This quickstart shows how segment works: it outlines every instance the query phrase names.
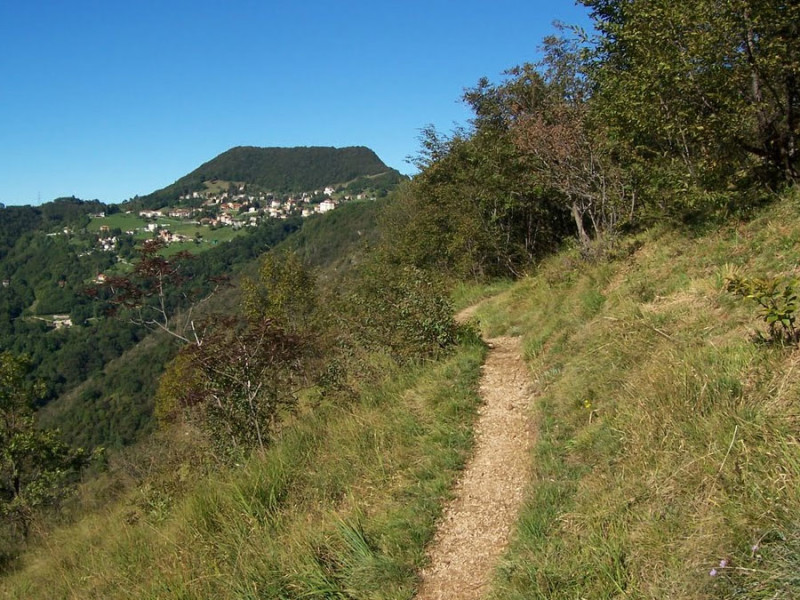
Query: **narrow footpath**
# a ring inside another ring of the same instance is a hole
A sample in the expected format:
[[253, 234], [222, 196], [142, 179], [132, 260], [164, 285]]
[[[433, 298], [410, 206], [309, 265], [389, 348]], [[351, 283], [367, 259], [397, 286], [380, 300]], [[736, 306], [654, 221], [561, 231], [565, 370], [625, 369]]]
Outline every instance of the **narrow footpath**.
[[422, 582], [416, 600], [476, 600], [486, 596], [496, 563], [507, 546], [523, 500], [523, 494], [530, 479], [530, 452], [533, 441], [532, 423], [530, 417], [530, 382], [527, 369], [521, 357], [521, 347], [519, 338], [501, 337], [487, 340], [490, 350], [482, 372], [480, 393], [484, 401], [476, 426], [476, 448], [454, 490], [455, 497], [446, 509], [429, 552], [429, 565], [421, 574]]

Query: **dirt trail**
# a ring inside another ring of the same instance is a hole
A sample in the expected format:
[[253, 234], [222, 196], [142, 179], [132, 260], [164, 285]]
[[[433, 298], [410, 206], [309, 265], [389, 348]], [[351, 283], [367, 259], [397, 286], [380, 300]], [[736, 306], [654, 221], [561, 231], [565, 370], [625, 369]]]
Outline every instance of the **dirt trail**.
[[531, 421], [529, 417], [529, 376], [522, 360], [519, 338], [499, 337], [488, 341], [490, 348], [481, 379], [480, 392], [484, 401], [476, 428], [476, 448], [454, 490], [455, 498], [447, 507], [429, 553], [429, 566], [421, 573], [422, 581], [416, 600], [469, 600], [482, 598], [487, 593], [493, 571], [501, 554], [506, 547], [523, 499], [523, 493], [530, 477], [529, 462], [533, 438]]

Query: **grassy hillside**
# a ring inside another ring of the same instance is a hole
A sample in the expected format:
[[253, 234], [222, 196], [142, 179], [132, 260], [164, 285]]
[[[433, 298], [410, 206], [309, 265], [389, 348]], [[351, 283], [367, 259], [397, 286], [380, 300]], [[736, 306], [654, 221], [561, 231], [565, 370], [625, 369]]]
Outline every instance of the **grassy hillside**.
[[794, 194], [749, 223], [731, 223], [719, 230], [693, 236], [671, 231], [654, 231], [621, 242], [617, 259], [589, 265], [569, 251], [547, 260], [537, 271], [485, 305], [479, 313], [482, 326], [492, 334], [521, 334], [535, 389], [532, 405], [538, 425], [538, 442], [531, 464], [535, 474], [513, 546], [497, 575], [495, 598], [794, 598], [800, 586], [800, 378], [797, 348], [756, 342], [753, 331], [765, 329], [754, 304], [725, 292], [726, 277], [735, 271], [747, 276], [796, 275], [800, 256], [800, 194]]
[[[179, 348], [165, 336], [151, 336], [108, 364], [80, 385], [74, 387], [46, 406], [40, 413], [42, 425], [59, 428], [71, 443], [85, 447], [120, 448], [141, 439], [153, 431], [153, 397], [163, 366]], [[233, 288], [224, 290], [203, 307], [204, 314], [236, 312], [239, 299], [239, 274], [256, 278], [261, 256], [274, 245], [277, 252], [295, 252], [330, 284], [359, 261], [366, 243], [375, 239], [377, 214], [383, 204], [379, 201], [349, 203], [334, 211], [297, 222], [283, 221], [272, 225], [275, 235], [270, 235], [266, 227], [239, 239], [234, 243], [216, 247], [205, 256], [197, 259], [199, 269], [208, 262], [216, 273], [227, 273], [233, 277]]]
[[368, 245], [375, 245], [378, 239], [378, 218], [385, 205], [382, 200], [346, 203], [335, 211], [305, 219], [302, 229], [279, 245], [278, 249], [297, 253], [304, 262], [317, 269], [327, 280], [346, 271], [359, 261]]
[[90, 214], [105, 211], [108, 207], [97, 200], [85, 201], [72, 197], [70, 198], [59, 198], [36, 207], [28, 206], [12, 206], [6, 207], [0, 206], [0, 260], [12, 248], [18, 239], [26, 233], [40, 230], [46, 232], [65, 227], [81, 227], [88, 223]]
[[20, 598], [410, 598], [424, 557], [424, 545], [432, 536], [436, 518], [472, 443], [471, 425], [478, 402], [476, 388], [484, 347], [470, 343], [445, 361], [399, 370], [386, 360], [385, 381], [365, 386], [357, 401], [333, 404], [308, 399], [265, 455], [253, 457], [247, 464], [203, 476], [201, 453], [190, 429], [175, 431], [173, 437], [142, 452], [116, 458], [109, 475], [92, 483], [93, 511], [81, 521], [57, 531], [21, 560], [17, 570], [0, 580], [0, 598]]
[[[531, 457], [533, 478], [512, 545], [496, 574], [493, 598], [792, 598], [800, 585], [800, 374], [796, 347], [759, 342], [753, 332], [766, 329], [753, 304], [726, 292], [726, 278], [737, 272], [745, 276], [797, 275], [800, 247], [800, 194], [795, 192], [748, 221], [690, 233], [662, 227], [619, 241], [613, 256], [589, 263], [572, 249], [551, 257], [518, 283], [458, 289], [459, 304], [482, 302], [476, 318], [487, 335], [521, 335], [534, 386], [530, 401], [537, 425], [537, 445]], [[110, 472], [86, 488], [88, 516], [44, 538], [0, 582], [0, 597], [136, 598], [411, 598], [441, 504], [469, 450], [482, 348], [469, 342], [448, 359], [402, 370], [386, 361], [383, 382], [363, 382], [358, 399], [333, 403], [307, 396], [268, 452], [230, 470], [204, 469], [191, 429], [177, 430], [169, 442], [115, 458]]]

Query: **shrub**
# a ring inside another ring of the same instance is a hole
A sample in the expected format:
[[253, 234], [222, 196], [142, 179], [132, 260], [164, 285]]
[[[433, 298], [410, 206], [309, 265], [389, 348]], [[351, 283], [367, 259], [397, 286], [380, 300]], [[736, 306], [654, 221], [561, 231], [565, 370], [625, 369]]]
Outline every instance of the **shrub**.
[[417, 359], [435, 357], [457, 342], [458, 328], [453, 317], [453, 310], [442, 283], [431, 272], [412, 266], [397, 268], [376, 261], [361, 270], [349, 299], [349, 310], [356, 339], [363, 345], [373, 348], [386, 348], [395, 359], [401, 362]]
[[735, 275], [727, 278], [727, 290], [739, 296], [755, 301], [759, 306], [760, 315], [768, 326], [771, 339], [785, 343], [796, 344], [800, 341], [800, 333], [796, 326], [798, 303], [797, 287], [800, 283], [796, 278], [746, 278]]
[[262, 450], [268, 445], [281, 411], [293, 405], [296, 399], [294, 393], [303, 369], [302, 356], [304, 345], [300, 337], [287, 332], [268, 319], [250, 320], [237, 317], [218, 317], [206, 325], [202, 343], [185, 345], [161, 378], [156, 405], [157, 415], [165, 421], [180, 411], [197, 419], [202, 429], [207, 430], [220, 453], [233, 456], [240, 452], [255, 448]]

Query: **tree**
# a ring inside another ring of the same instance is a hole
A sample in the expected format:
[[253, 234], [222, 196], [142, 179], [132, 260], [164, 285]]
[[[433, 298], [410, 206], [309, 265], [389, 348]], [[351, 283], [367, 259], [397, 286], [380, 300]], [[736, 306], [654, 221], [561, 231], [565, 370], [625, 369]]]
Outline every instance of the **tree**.
[[326, 337], [318, 319], [314, 278], [296, 256], [268, 254], [263, 260], [257, 279], [243, 281], [242, 314], [234, 316], [212, 315], [194, 328], [195, 339], [187, 341], [160, 379], [156, 402], [156, 414], [162, 422], [184, 414], [208, 432], [220, 452], [226, 455], [254, 449], [265, 450], [281, 414], [295, 403], [297, 390], [306, 386]]
[[268, 253], [261, 261], [257, 279], [244, 278], [242, 284], [243, 295], [242, 308], [247, 317], [254, 320], [268, 320], [293, 333], [308, 332], [318, 324], [314, 322], [318, 307], [318, 302], [315, 279], [313, 274], [295, 253]]
[[506, 118], [513, 142], [522, 154], [532, 177], [561, 198], [573, 219], [579, 240], [583, 248], [587, 248], [592, 239], [586, 227], [590, 223], [594, 237], [612, 233], [623, 219], [632, 217], [635, 193], [610, 155], [606, 129], [593, 114], [591, 100], [591, 84], [585, 72], [585, 48], [574, 38], [550, 36], [543, 41], [544, 59], [535, 65], [527, 64], [509, 70], [510, 79], [491, 91], [507, 108]]
[[74, 450], [59, 440], [57, 431], [39, 429], [34, 422], [33, 403], [41, 392], [41, 386], [30, 386], [25, 379], [29, 364], [24, 360], [4, 351], [0, 356], [0, 514], [6, 527], [6, 535], [12, 539], [24, 539], [28, 537], [35, 511], [41, 507], [55, 505], [69, 492], [77, 474], [88, 461], [88, 455], [82, 449]]
[[397, 266], [389, 264], [378, 254], [359, 267], [352, 280], [350, 290], [341, 306], [341, 316], [344, 320], [343, 328], [353, 338], [352, 343], [369, 351], [385, 351], [398, 362], [437, 358], [448, 351], [457, 341], [460, 328], [454, 319], [452, 307], [440, 276], [412, 265]]
[[723, 189], [750, 176], [768, 177], [795, 182], [800, 174], [800, 156], [797, 149], [800, 130], [800, 48], [797, 43], [800, 24], [800, 4], [794, 0], [697, 0], [689, 3], [664, 0], [582, 0], [591, 10], [600, 34], [594, 79], [601, 108], [606, 119], [629, 150], [658, 168], [674, 191], [696, 186], [702, 189]]
[[509, 135], [508, 107], [501, 96], [494, 94], [499, 90], [484, 79], [464, 96], [476, 114], [471, 130], [460, 130], [448, 138], [430, 128], [423, 131], [422, 148], [416, 163], [421, 172], [404, 190], [397, 194], [382, 223], [389, 255], [399, 262], [460, 277], [517, 276], [530, 262], [554, 249], [566, 233], [563, 210], [548, 191], [530, 173], [522, 155]]
[[[189, 278], [187, 274], [187, 263], [194, 257], [186, 252], [181, 252], [168, 259], [160, 254], [165, 244], [159, 240], [147, 240], [139, 250], [140, 257], [130, 275], [109, 277], [99, 287], [88, 290], [91, 295], [98, 296], [101, 288], [110, 291], [110, 302], [116, 311], [122, 310], [132, 323], [154, 331], [166, 332], [182, 343], [202, 343], [193, 318], [194, 309], [202, 302], [206, 301], [228, 278], [222, 277], [208, 278], [215, 287], [200, 301], [192, 305], [188, 290], [184, 285]], [[206, 291], [201, 286], [194, 291], [196, 296]], [[185, 308], [184, 312], [179, 314], [179, 308]]]
[[303, 369], [303, 345], [300, 338], [285, 331], [268, 319], [248, 319], [235, 317], [215, 317], [206, 324], [203, 343], [185, 345], [161, 377], [156, 402], [156, 411], [162, 421], [171, 419], [183, 413], [208, 432], [218, 449], [225, 455], [253, 449], [265, 450], [282, 410], [294, 405], [296, 388], [301, 385]]

